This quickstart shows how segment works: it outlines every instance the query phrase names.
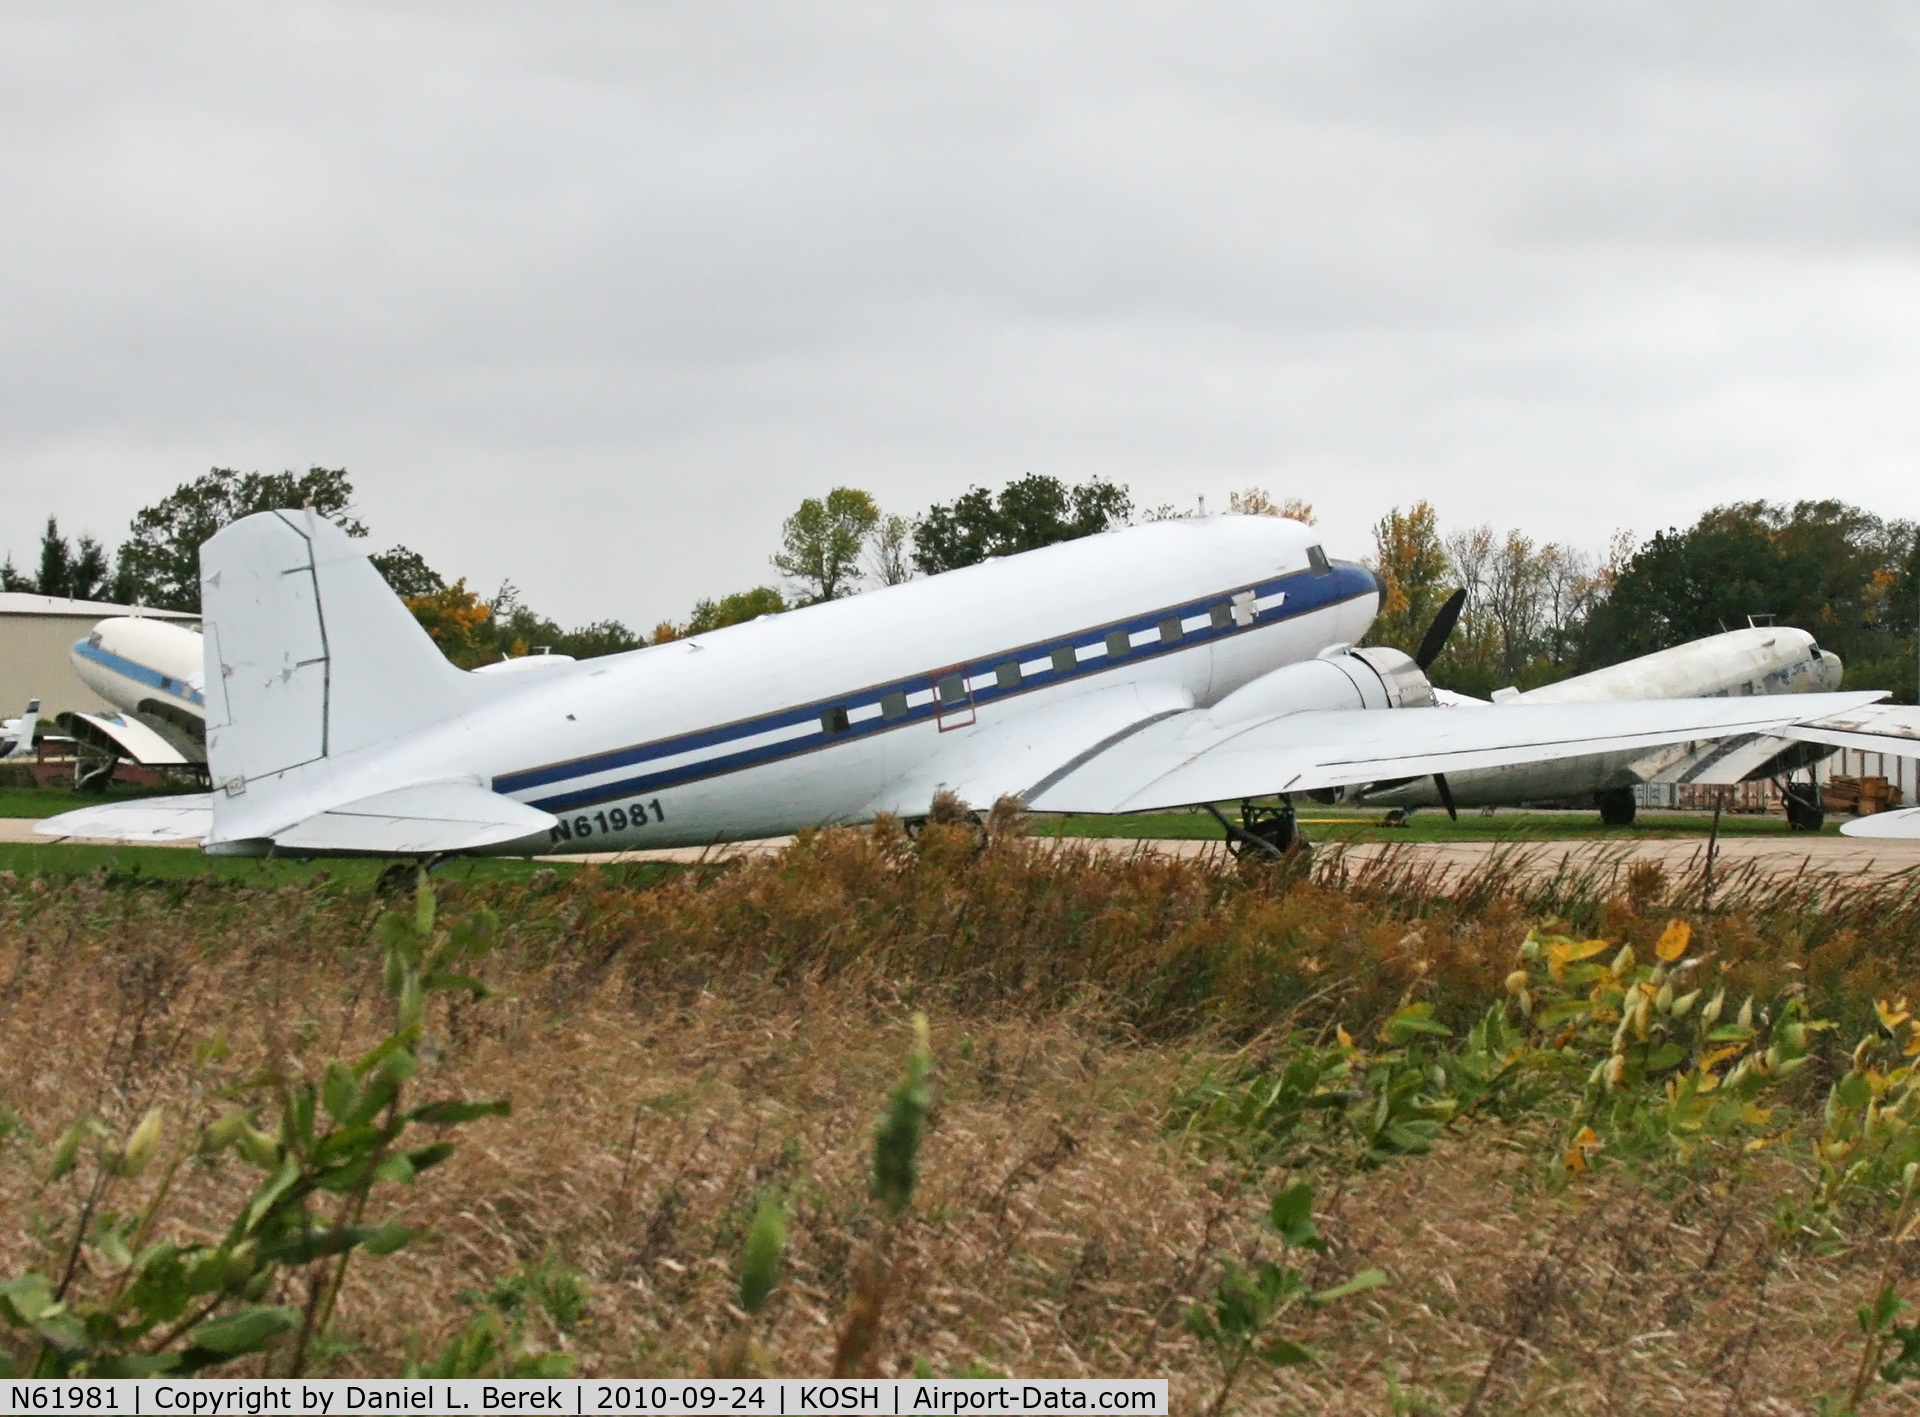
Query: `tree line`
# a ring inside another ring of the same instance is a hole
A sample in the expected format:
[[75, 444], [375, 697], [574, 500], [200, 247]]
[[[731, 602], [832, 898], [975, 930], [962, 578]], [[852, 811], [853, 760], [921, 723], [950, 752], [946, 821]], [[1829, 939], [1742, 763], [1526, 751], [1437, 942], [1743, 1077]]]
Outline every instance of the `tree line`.
[[[1411, 650], [1454, 587], [1467, 590], [1467, 609], [1432, 673], [1436, 684], [1482, 697], [1507, 684], [1525, 689], [1753, 621], [1802, 627], [1845, 660], [1848, 684], [1892, 689], [1912, 701], [1920, 611], [1920, 529], [1828, 498], [1785, 505], [1754, 500], [1712, 508], [1687, 528], [1668, 528], [1643, 543], [1620, 531], [1597, 553], [1485, 524], [1446, 531], [1430, 502], [1391, 510], [1374, 526], [1372, 565], [1386, 596], [1369, 641]], [[1194, 514], [1169, 505], [1136, 510], [1128, 487], [1096, 477], [1076, 485], [1030, 473], [993, 490], [978, 486], [913, 516], [885, 512], [868, 492], [844, 486], [805, 500], [784, 521], [771, 564], [780, 581], [697, 601], [684, 621], [662, 621], [644, 635], [611, 618], [568, 629], [533, 610], [510, 580], [485, 597], [460, 578], [449, 581], [403, 544], [369, 557], [450, 659], [466, 667], [542, 651], [587, 658], [677, 639], [768, 615], [1128, 525]], [[352, 484], [345, 468], [266, 474], [215, 468], [138, 512], [115, 555], [86, 534], [69, 543], [49, 516], [34, 575], [0, 562], [0, 589], [199, 612], [198, 546], [221, 527], [255, 511], [309, 506], [357, 538], [369, 533], [354, 513]], [[1231, 495], [1227, 511], [1314, 521], [1312, 505], [1251, 488]]]
[[1848, 685], [1891, 689], [1904, 702], [1914, 701], [1920, 584], [1920, 535], [1912, 521], [1885, 519], [1836, 499], [1782, 504], [1755, 500], [1714, 507], [1688, 527], [1663, 530], [1643, 543], [1620, 531], [1599, 555], [1485, 525], [1444, 533], [1429, 502], [1392, 511], [1375, 526], [1374, 566], [1386, 587], [1386, 600], [1371, 639], [1411, 650], [1446, 596], [1457, 586], [1468, 590], [1467, 610], [1432, 674], [1436, 684], [1483, 697], [1502, 686], [1533, 687], [1750, 623], [1801, 627], [1844, 660]]

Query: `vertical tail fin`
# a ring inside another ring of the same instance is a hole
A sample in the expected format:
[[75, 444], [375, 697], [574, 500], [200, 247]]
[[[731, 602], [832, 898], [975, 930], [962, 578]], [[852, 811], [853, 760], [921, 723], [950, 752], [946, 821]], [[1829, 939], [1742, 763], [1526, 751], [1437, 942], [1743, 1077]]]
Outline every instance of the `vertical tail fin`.
[[0, 739], [0, 759], [32, 756], [34, 752], [33, 738], [39, 715], [40, 699], [31, 699], [15, 727]]
[[303, 766], [344, 755], [458, 714], [475, 701], [482, 688], [448, 662], [354, 542], [330, 522], [310, 510], [257, 513], [223, 529], [201, 547], [208, 764], [216, 795], [234, 796]]

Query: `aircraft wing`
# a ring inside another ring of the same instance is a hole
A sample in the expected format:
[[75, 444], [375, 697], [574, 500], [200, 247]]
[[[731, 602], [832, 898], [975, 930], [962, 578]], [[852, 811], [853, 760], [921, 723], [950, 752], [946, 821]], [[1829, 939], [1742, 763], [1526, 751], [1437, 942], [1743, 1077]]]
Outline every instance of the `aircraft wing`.
[[1920, 807], [1878, 813], [1844, 822], [1840, 828], [1842, 834], [1852, 837], [1879, 839], [1920, 839]]
[[189, 766], [204, 759], [190, 756], [138, 717], [130, 714], [102, 714], [75, 712], [63, 717], [70, 729], [77, 729], [77, 735], [94, 736], [138, 764], [151, 766]]
[[42, 821], [34, 826], [35, 835], [57, 838], [122, 841], [132, 844], [170, 844], [203, 841], [211, 830], [211, 796], [205, 793], [131, 799], [74, 810]]
[[[1884, 696], [1880, 691], [1786, 696], [1490, 706], [1469, 713], [1434, 709], [1311, 711], [1221, 725], [1199, 709], [1148, 720], [1040, 784], [1025, 800], [1035, 810], [1110, 814], [1135, 812], [1643, 748], [1754, 732], [1815, 739], [1820, 732], [1854, 732], [1867, 721], [1862, 711]], [[1878, 750], [1901, 751], [1890, 734], [1872, 739]], [[1826, 721], [1853, 727], [1822, 729]]]
[[1871, 752], [1886, 752], [1906, 756], [1920, 756], [1920, 707], [1873, 703], [1856, 710], [1830, 714], [1813, 721], [1802, 720], [1781, 731], [1784, 737]]

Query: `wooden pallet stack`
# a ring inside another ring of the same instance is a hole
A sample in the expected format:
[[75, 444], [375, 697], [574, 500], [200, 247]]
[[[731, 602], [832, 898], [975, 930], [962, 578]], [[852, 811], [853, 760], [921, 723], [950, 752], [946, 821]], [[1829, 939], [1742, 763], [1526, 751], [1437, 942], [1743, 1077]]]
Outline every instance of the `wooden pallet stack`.
[[1858, 776], [1834, 775], [1823, 784], [1822, 799], [1825, 810], [1831, 813], [1850, 813], [1854, 815], [1867, 815], [1885, 811], [1899, 803], [1900, 791], [1883, 776]]

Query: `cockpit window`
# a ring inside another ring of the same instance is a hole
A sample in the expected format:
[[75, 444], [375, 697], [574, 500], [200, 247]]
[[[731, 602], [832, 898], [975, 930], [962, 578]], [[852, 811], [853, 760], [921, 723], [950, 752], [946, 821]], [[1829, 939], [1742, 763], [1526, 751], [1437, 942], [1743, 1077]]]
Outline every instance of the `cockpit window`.
[[1307, 548], [1307, 557], [1310, 567], [1315, 574], [1326, 574], [1332, 569], [1321, 545], [1315, 544]]

